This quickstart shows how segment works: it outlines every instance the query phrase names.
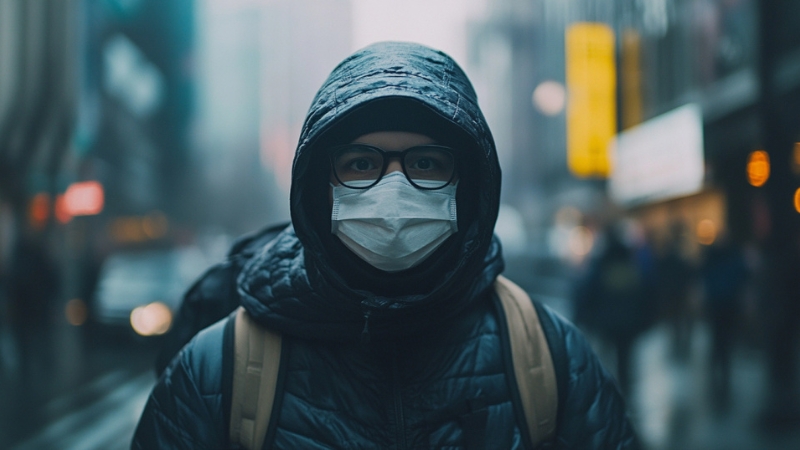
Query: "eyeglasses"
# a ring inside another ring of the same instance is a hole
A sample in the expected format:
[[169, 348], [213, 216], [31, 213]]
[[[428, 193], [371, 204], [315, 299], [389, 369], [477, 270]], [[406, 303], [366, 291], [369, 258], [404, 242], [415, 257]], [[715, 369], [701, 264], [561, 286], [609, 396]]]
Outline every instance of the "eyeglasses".
[[355, 189], [367, 189], [376, 185], [384, 175], [392, 157], [399, 158], [403, 172], [410, 183], [418, 189], [429, 190], [434, 190], [443, 188], [452, 182], [455, 176], [455, 160], [452, 148], [436, 145], [425, 145], [412, 147], [402, 151], [385, 151], [377, 147], [364, 144], [347, 144], [332, 148], [330, 154], [334, 175], [341, 185]]

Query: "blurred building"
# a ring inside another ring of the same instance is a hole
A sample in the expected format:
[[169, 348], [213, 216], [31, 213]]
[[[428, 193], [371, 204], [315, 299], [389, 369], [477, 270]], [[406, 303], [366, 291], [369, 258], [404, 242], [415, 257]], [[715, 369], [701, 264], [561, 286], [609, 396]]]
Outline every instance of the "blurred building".
[[[487, 105], [487, 115], [493, 123], [502, 158], [510, 162], [505, 164], [506, 201], [518, 206], [535, 229], [546, 229], [554, 224], [545, 222], [564, 206], [573, 206], [587, 214], [603, 216], [610, 205], [603, 201], [606, 185], [602, 178], [571, 176], [568, 170], [567, 153], [569, 93], [566, 70], [568, 62], [565, 36], [570, 26], [582, 22], [606, 24], [613, 33], [613, 60], [616, 85], [614, 118], [619, 132], [692, 102], [701, 106], [708, 173], [706, 185], [722, 186], [725, 194], [738, 194], [746, 185], [743, 163], [748, 153], [759, 148], [760, 136], [757, 2], [750, 0], [722, 1], [708, 0], [610, 1], [507, 0], [488, 3], [487, 19], [472, 26], [472, 61], [479, 75], [481, 85], [497, 91], [488, 96], [499, 105]], [[727, 209], [724, 197], [702, 202]], [[741, 216], [742, 202], [736, 201], [731, 214]], [[692, 215], [694, 229], [701, 219], [698, 213], [686, 213]], [[716, 219], [723, 212], [708, 211]], [[671, 210], [684, 208], [671, 202]]]
[[335, 66], [351, 53], [353, 33], [353, 8], [350, 0], [283, 0], [266, 3], [261, 38], [263, 60], [269, 62], [262, 65], [260, 99], [262, 107], [261, 124], [261, 155], [264, 165], [274, 171], [280, 186], [287, 199], [291, 180], [291, 166], [303, 123], [314, 96]]
[[[470, 60], [479, 86], [492, 98], [484, 110], [495, 132], [504, 173], [504, 201], [519, 209], [534, 238], [535, 250], [547, 249], [552, 254], [583, 256], [593, 242], [601, 223], [632, 217], [644, 226], [645, 236], [659, 249], [679, 225], [695, 259], [723, 233], [739, 245], [747, 244], [764, 258], [758, 302], [773, 393], [765, 409], [784, 417], [798, 417], [796, 407], [788, 407], [797, 396], [796, 325], [800, 317], [800, 288], [794, 273], [800, 258], [800, 31], [800, 3], [771, 0], [504, 0], [487, 2], [487, 17], [471, 25]], [[583, 139], [591, 154], [586, 163], [595, 167], [582, 171], [573, 160], [573, 144]], [[597, 130], [597, 122], [608, 123], [611, 130]], [[620, 160], [607, 159], [614, 148]]]
[[195, 137], [196, 155], [202, 178], [203, 222], [218, 224], [235, 233], [242, 233], [267, 224], [288, 219], [288, 193], [293, 156], [307, 109], [316, 91], [336, 64], [351, 52], [352, 9], [349, 0], [255, 1], [226, 1], [204, 0], [198, 18], [201, 40], [198, 45], [199, 74], [199, 108]]
[[0, 9], [0, 272], [14, 265], [13, 246], [25, 236], [42, 243], [50, 256], [63, 264], [66, 280], [64, 297], [88, 299], [101, 262], [110, 253], [126, 249], [167, 246], [189, 242], [197, 232], [208, 226], [235, 235], [288, 218], [288, 183], [293, 155], [308, 104], [332, 68], [351, 51], [351, 2], [313, 0], [295, 1], [93, 0], [43, 1], [1, 0]]
[[[0, 233], [1, 275], [7, 275], [21, 256], [12, 247], [29, 240], [42, 248], [44, 258], [57, 262], [59, 279], [65, 280], [52, 303], [67, 298], [89, 299], [100, 261], [111, 251], [128, 246], [162, 245], [176, 236], [169, 233], [169, 223], [187, 222], [187, 211], [183, 199], [188, 180], [184, 169], [190, 157], [188, 134], [193, 108], [193, 72], [192, 65], [194, 1], [186, 0], [168, 2], [101, 0], [36, 1], [3, 0], [0, 4], [0, 188], [0, 209], [4, 213]], [[11, 305], [24, 299], [9, 299]]]

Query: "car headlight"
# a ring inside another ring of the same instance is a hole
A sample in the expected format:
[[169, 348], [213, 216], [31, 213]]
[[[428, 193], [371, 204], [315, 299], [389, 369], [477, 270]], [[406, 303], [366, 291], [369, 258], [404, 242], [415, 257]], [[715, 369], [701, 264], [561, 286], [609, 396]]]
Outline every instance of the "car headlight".
[[172, 312], [166, 305], [160, 302], [154, 302], [147, 305], [138, 307], [131, 312], [130, 319], [131, 326], [136, 333], [143, 336], [149, 336], [162, 335], [168, 331], [172, 322]]

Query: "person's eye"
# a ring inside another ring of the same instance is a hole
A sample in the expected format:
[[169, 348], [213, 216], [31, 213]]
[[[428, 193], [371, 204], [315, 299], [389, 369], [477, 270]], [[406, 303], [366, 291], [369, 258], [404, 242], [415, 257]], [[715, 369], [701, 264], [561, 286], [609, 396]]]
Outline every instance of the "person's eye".
[[376, 168], [373, 162], [366, 158], [360, 158], [352, 160], [349, 164], [350, 170], [362, 171], [366, 171], [373, 170]]
[[420, 158], [413, 162], [412, 167], [413, 169], [426, 171], [431, 170], [437, 169], [439, 165], [439, 162], [432, 158]]

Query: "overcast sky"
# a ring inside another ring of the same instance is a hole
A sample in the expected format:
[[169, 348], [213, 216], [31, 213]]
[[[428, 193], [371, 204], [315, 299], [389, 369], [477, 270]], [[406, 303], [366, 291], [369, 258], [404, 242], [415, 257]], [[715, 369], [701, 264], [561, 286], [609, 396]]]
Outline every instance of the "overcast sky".
[[480, 13], [484, 0], [352, 0], [353, 8], [353, 42], [354, 50], [374, 42], [386, 40], [398, 40], [419, 42], [444, 51], [453, 57], [463, 66], [466, 62], [466, 31], [465, 26], [468, 18]]

